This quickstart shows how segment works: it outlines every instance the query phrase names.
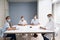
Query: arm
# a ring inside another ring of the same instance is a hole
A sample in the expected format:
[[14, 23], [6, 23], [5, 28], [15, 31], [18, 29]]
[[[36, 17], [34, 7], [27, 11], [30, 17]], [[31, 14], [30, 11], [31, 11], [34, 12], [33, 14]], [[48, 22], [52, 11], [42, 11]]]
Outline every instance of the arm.
[[12, 30], [12, 28], [5, 28], [8, 30]]
[[31, 25], [34, 25], [32, 22]]
[[42, 29], [46, 30], [46, 28], [42, 27], [39, 28]]
[[33, 20], [32, 18], [31, 23], [31, 25], [34, 25]]
[[16, 27], [12, 27], [12, 30], [16, 30]]
[[38, 18], [37, 22], [38, 20], [38, 25], [40, 25], [40, 22]]
[[21, 21], [21, 19], [18, 24], [20, 26], [22, 26]]
[[14, 27], [10, 28], [12, 27], [6, 29], [9, 30], [16, 30], [16, 28]]
[[25, 24], [23, 25], [27, 25], [28, 24], [26, 20], [25, 19]]
[[27, 23], [25, 20], [21, 23], [21, 20], [18, 25], [20, 26], [24, 26], [28, 24]]

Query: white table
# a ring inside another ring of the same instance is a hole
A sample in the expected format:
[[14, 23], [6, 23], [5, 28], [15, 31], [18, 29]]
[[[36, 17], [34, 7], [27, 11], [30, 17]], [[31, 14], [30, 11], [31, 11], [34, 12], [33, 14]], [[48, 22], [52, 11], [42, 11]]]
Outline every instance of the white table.
[[[39, 28], [41, 26], [29, 26], [31, 25], [24, 26], [20, 26], [16, 25], [12, 27], [16, 27], [16, 30], [12, 30], [8, 31], [9, 30], [5, 31], [5, 34], [9, 34], [13, 33], [16, 34], [27, 33], [39, 33], [37, 34], [42, 33], [46, 33], [53, 34], [53, 40], [55, 40], [55, 32], [50, 30], [43, 30]], [[31, 27], [33, 28], [30, 28]]]

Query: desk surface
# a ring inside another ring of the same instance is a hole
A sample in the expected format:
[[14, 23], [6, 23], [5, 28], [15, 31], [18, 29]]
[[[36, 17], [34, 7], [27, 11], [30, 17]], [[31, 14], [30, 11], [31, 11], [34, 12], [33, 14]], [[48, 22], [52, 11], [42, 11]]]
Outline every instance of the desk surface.
[[[29, 25], [25, 26], [21, 26], [15, 25], [12, 27], [16, 27], [16, 30], [12, 30], [8, 31], [8, 30], [4, 32], [7, 33], [52, 33], [55, 32], [50, 30], [46, 30], [40, 29], [40, 28], [39, 24], [37, 27], [36, 25], [34, 26]], [[31, 27], [33, 28], [30, 28]]]

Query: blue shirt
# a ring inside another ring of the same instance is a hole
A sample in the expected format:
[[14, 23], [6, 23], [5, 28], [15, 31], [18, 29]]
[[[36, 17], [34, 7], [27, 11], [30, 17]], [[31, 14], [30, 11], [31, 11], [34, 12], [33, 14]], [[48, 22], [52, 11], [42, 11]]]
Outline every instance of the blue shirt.
[[7, 21], [1, 29], [0, 27], [0, 37], [3, 37], [4, 35], [4, 33], [7, 29], [8, 28], [10, 27], [8, 22]]

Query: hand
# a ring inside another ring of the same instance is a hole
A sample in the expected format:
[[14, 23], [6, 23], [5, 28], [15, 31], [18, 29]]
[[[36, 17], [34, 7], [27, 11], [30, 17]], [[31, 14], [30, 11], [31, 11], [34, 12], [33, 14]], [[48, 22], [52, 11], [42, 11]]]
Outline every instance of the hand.
[[28, 24], [17, 24], [20, 26], [26, 26]]
[[46, 30], [46, 28], [42, 28], [45, 30]]
[[30, 24], [33, 25], [34, 25], [34, 23]]
[[12, 28], [8, 28], [7, 30], [16, 30], [16, 28], [14, 27], [10, 27]]
[[21, 24], [18, 24], [19, 27]]
[[40, 27], [40, 29], [42, 29], [46, 30], [46, 28]]
[[12, 28], [7, 28], [7, 30], [12, 30]]
[[23, 24], [23, 26], [26, 26], [28, 24]]
[[12, 27], [12, 30], [16, 30], [16, 27]]

